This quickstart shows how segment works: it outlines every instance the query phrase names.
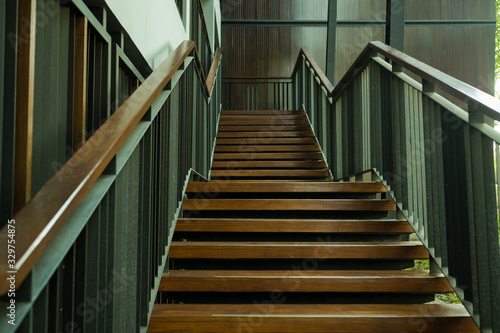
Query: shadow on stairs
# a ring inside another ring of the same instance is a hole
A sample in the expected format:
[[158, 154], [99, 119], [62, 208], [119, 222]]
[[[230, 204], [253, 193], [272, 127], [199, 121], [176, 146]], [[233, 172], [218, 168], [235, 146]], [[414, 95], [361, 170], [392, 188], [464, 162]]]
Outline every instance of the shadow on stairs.
[[405, 240], [413, 231], [408, 222], [397, 218], [396, 203], [386, 198], [386, 190], [382, 183], [374, 181], [333, 183], [304, 111], [224, 111], [221, 117], [210, 182], [189, 183], [183, 203], [183, 217], [178, 221], [169, 254], [169, 272], [163, 275], [156, 304], [148, 328], [151, 332], [480, 332], [462, 305], [434, 304], [435, 294], [454, 291], [441, 273], [405, 270], [414, 266], [414, 260], [430, 258], [426, 248], [419, 242]]

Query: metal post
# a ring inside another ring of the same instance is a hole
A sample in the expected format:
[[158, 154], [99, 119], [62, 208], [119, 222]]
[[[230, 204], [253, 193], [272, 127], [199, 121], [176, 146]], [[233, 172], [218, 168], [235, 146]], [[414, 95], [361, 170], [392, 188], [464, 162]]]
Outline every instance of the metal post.
[[335, 56], [336, 44], [336, 37], [337, 15], [337, 0], [328, 0], [328, 16], [327, 39], [326, 62], [326, 74], [331, 83], [334, 83]]
[[404, 51], [405, 20], [405, 0], [387, 0], [386, 5], [386, 44], [401, 51]]

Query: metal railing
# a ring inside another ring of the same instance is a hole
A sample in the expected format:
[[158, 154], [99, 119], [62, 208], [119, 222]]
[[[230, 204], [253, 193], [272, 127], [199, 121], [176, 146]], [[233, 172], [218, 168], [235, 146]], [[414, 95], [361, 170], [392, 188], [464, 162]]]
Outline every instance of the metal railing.
[[227, 110], [287, 110], [291, 109], [293, 104], [292, 91], [292, 82], [290, 78], [286, 77], [223, 77], [222, 82], [223, 88], [222, 95], [224, 108]]
[[[486, 116], [500, 121], [500, 102], [493, 97], [466, 84], [380, 42], [371, 42], [366, 48], [337, 86], [333, 87], [307, 52], [302, 50], [293, 74], [293, 85], [296, 108], [304, 107], [310, 118], [334, 176], [340, 178], [374, 168], [391, 190], [399, 208], [427, 248], [438, 267], [445, 274], [460, 298], [483, 332], [500, 332], [500, 265], [497, 192], [498, 188], [498, 169], [495, 164], [499, 159], [500, 134], [486, 123]], [[435, 91], [440, 89], [469, 106], [464, 111]], [[420, 83], [403, 73], [403, 68], [420, 78]]]
[[[166, 260], [171, 237], [178, 215], [184, 187], [191, 170], [196, 170], [204, 176], [208, 177], [220, 108], [220, 49], [216, 55], [206, 80], [193, 41], [186, 41], [181, 44], [110, 117], [26, 205], [14, 216], [17, 262], [10, 269], [5, 255], [0, 261], [2, 305], [6, 309], [10, 304], [8, 271], [16, 271], [15, 326], [9, 324], [7, 320], [0, 322], [0, 332], [26, 331], [49, 332], [135, 332], [146, 329]], [[12, 225], [7, 225], [2, 231], [1, 245], [6, 247]]]

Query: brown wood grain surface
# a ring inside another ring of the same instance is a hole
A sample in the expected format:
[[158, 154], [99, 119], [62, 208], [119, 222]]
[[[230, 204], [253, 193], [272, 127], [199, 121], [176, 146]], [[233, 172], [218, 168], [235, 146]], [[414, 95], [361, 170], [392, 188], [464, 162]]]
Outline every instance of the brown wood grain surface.
[[314, 137], [296, 138], [265, 138], [221, 138], [217, 139], [216, 144], [219, 145], [243, 145], [266, 144], [288, 144], [286, 145], [295, 144], [316, 144], [316, 140]]
[[304, 152], [302, 151], [311, 152], [319, 152], [320, 148], [316, 145], [218, 145], [214, 148], [216, 153], [223, 152], [242, 152], [246, 153], [255, 152]]
[[410, 225], [407, 221], [389, 220], [328, 220], [316, 219], [312, 220], [292, 219], [229, 219], [179, 219], [176, 226], [176, 231], [183, 232], [256, 232], [285, 233], [287, 232], [294, 233], [378, 233], [387, 234], [394, 233], [398, 234], [414, 232]]
[[206, 271], [184, 270], [173, 270], [168, 273], [163, 274], [160, 285], [159, 290], [169, 292], [251, 292], [325, 292], [374, 293], [448, 293], [453, 291], [446, 278], [443, 274], [431, 274], [427, 271], [346, 271], [337, 270], [333, 271], [249, 271], [245, 270], [233, 271], [222, 271], [214, 270]]
[[468, 313], [463, 306], [454, 304], [403, 304], [399, 305], [385, 304], [352, 304], [330, 305], [316, 304], [234, 304], [229, 305], [225, 304], [166, 304], [155, 306], [148, 329], [149, 332], [235, 332], [247, 330], [270, 333], [285, 332], [301, 333], [305, 332], [362, 333], [368, 332], [385, 333], [398, 333], [402, 332], [415, 333], [422, 332], [422, 325], [414, 325], [425, 323], [425, 332], [431, 333], [480, 332]]
[[183, 199], [183, 210], [212, 210], [235, 211], [241, 210], [262, 211], [271, 210], [283, 211], [287, 210], [312, 211], [396, 211], [396, 205], [393, 200], [359, 199]]
[[305, 159], [320, 160], [323, 158], [320, 152], [294, 152], [284, 153], [254, 152], [248, 153], [242, 152], [240, 153], [214, 153], [214, 160], [251, 160], [249, 161], [258, 160], [301, 160]]
[[297, 137], [314, 137], [314, 133], [311, 131], [282, 131], [278, 132], [268, 131], [248, 131], [244, 132], [218, 132], [217, 137], [220, 138], [276, 138]]
[[213, 177], [247, 177], [258, 178], [277, 177], [281, 178], [286, 177], [313, 178], [325, 178], [329, 177], [329, 170], [212, 170], [211, 175]]
[[[35, 67], [37, 2], [36, 0], [20, 0], [18, 6], [18, 29], [21, 35], [17, 40], [17, 54], [16, 105], [15, 138], [14, 182], [13, 205], [14, 213], [16, 213], [31, 199], [32, 165], [33, 130]], [[5, 279], [2, 279], [1, 286], [6, 283]], [[4, 289], [0, 288], [0, 293]], [[6, 260], [6, 256], [2, 260]]]
[[247, 193], [255, 192], [260, 193], [265, 192], [288, 193], [286, 192], [301, 193], [346, 193], [350, 192], [355, 193], [369, 193], [388, 192], [383, 184], [379, 182], [354, 182], [350, 183], [344, 182], [323, 182], [319, 183], [309, 182], [301, 182], [285, 183], [277, 181], [272, 183], [266, 182], [248, 182], [250, 183], [240, 182], [236, 183], [231, 181], [212, 181], [208, 182], [192, 182], [187, 185], [186, 193], [199, 192], [212, 192], [216, 190], [220, 192]]
[[175, 241], [171, 243], [170, 256], [173, 259], [188, 258], [221, 259], [299, 259], [311, 258], [332, 259], [369, 259], [373, 260], [382, 259], [429, 259], [429, 254], [424, 246], [419, 242], [360, 242], [344, 243], [338, 242], [334, 243], [310, 242], [201, 242], [179, 242]]
[[212, 169], [223, 169], [230, 170], [242, 168], [264, 168], [271, 169], [275, 168], [286, 169], [292, 168], [297, 169], [312, 169], [325, 168], [327, 164], [323, 161], [222, 161], [214, 161], [212, 164]]

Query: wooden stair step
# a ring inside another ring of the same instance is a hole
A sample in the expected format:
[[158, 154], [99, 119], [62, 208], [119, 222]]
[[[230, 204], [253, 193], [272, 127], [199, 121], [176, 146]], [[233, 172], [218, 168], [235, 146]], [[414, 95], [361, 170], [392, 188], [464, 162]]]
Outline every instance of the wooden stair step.
[[217, 138], [270, 138], [303, 137], [310, 137], [314, 138], [314, 132], [310, 131], [276, 131], [272, 132], [266, 131], [256, 131], [226, 132], [218, 132]]
[[289, 219], [287, 220], [275, 219], [211, 219], [178, 219], [175, 231], [180, 232], [239, 232], [246, 233], [250, 232], [271, 233], [372, 233], [378, 233], [387, 234], [391, 233], [402, 234], [409, 234], [414, 232], [410, 225], [407, 221], [399, 220], [315, 220]]
[[163, 274], [159, 290], [169, 292], [273, 292], [277, 291], [284, 292], [293, 292], [370, 293], [416, 293], [420, 294], [427, 293], [447, 293], [454, 291], [443, 274], [431, 274], [427, 271], [370, 271], [366, 270], [360, 271], [349, 270], [323, 271], [319, 270], [309, 271], [291, 271], [207, 270], [171, 270], [170, 272]]
[[263, 126], [292, 125], [305, 125], [309, 126], [308, 120], [286, 119], [282, 119], [275, 117], [270, 117], [267, 119], [245, 119], [231, 120], [219, 119], [219, 126], [250, 126], [254, 125]]
[[257, 160], [322, 160], [322, 154], [319, 152], [299, 152], [277, 153], [268, 153], [270, 152], [259, 153], [255, 152], [251, 153], [242, 152], [240, 153], [214, 153], [214, 160], [248, 160], [252, 161]]
[[285, 332], [301, 333], [305, 332], [360, 333], [370, 332], [381, 333], [398, 333], [402, 332], [413, 333], [421, 332], [436, 333], [452, 333], [461, 332], [476, 333], [480, 332], [471, 317], [462, 305], [419, 304], [415, 305], [402, 304], [398, 305], [369, 304], [345, 305], [297, 304], [259, 304], [159, 304], [154, 306], [148, 329], [150, 333], [165, 332], [262, 332], [270, 333]]
[[268, 132], [269, 131], [310, 131], [311, 129], [309, 125], [293, 125], [271, 126], [273, 125], [263, 126], [250, 125], [244, 126], [228, 126], [222, 125], [224, 126], [219, 126], [219, 131], [225, 132], [244, 131], [249, 131], [253, 132], [264, 131]]
[[328, 165], [323, 161], [223, 161], [225, 162], [217, 161], [212, 162], [212, 169], [223, 169], [230, 170], [242, 168], [254, 168], [252, 169], [262, 168], [273, 169], [271, 168], [282, 169], [288, 169], [292, 168], [299, 169], [315, 169], [324, 168]]
[[239, 193], [268, 193], [272, 192], [281, 193], [287, 193], [291, 192], [296, 193], [384, 193], [388, 191], [381, 182], [301, 182], [285, 183], [280, 181], [272, 182], [245, 182], [223, 181], [211, 181], [209, 182], [192, 182], [188, 184], [186, 192], [190, 193], [197, 192], [208, 192], [212, 193], [216, 192]]
[[249, 116], [256, 115], [301, 115], [305, 114], [304, 110], [222, 110], [220, 115], [251, 115]]
[[304, 144], [316, 144], [316, 139], [313, 137], [308, 137], [304, 138], [244, 138], [240, 139], [234, 138], [218, 138], [216, 143], [219, 145], [247, 145], [264, 144], [268, 145], [270, 144], [274, 145], [281, 144], [291, 145]]
[[272, 114], [261, 114], [257, 115], [251, 114], [221, 114], [220, 119], [225, 121], [230, 120], [267, 120], [271, 119], [288, 120], [307, 120], [305, 114], [278, 114], [280, 115]]
[[212, 170], [211, 175], [213, 177], [252, 177], [256, 178], [273, 177], [277, 178], [282, 177], [289, 177], [312, 178], [324, 178], [329, 177], [329, 170]]
[[319, 152], [320, 148], [316, 145], [226, 145], [218, 145], [214, 148], [216, 153], [223, 152], [242, 152], [246, 153], [255, 152]]
[[173, 241], [169, 253], [171, 259], [285, 259], [304, 259], [308, 258], [325, 259], [391, 259], [395, 260], [412, 259], [429, 259], [429, 254], [421, 242], [353, 242], [349, 243], [337, 242], [267, 242], [186, 242]]
[[282, 211], [286, 210], [301, 211], [396, 211], [396, 205], [394, 201], [390, 200], [366, 199], [183, 199], [183, 210], [208, 210], [239, 211], [243, 210], [250, 211], [262, 211], [273, 210]]

